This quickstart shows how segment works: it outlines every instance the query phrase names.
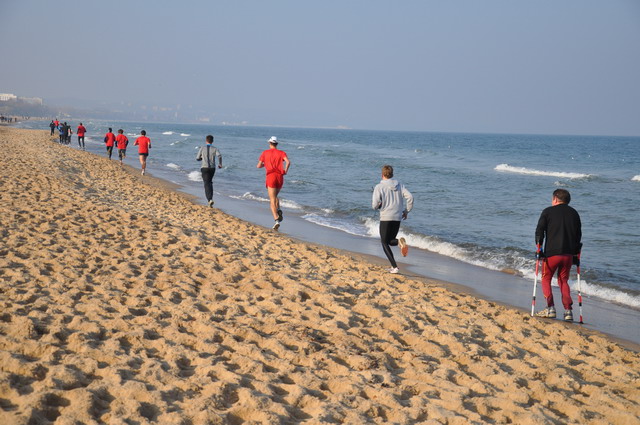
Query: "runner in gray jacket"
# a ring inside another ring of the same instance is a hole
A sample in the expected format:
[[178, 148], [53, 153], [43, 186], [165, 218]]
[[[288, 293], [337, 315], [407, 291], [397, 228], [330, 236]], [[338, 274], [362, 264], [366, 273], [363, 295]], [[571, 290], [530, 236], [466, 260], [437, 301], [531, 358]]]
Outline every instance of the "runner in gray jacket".
[[200, 148], [195, 159], [198, 161], [202, 161], [201, 170], [202, 178], [204, 183], [205, 193], [209, 207], [212, 207], [214, 203], [213, 199], [213, 189], [212, 180], [215, 174], [216, 158], [217, 156], [219, 163], [218, 168], [222, 168], [222, 157], [218, 149], [213, 146], [214, 137], [211, 135], [206, 136], [206, 145]]
[[[380, 211], [380, 236], [383, 249], [392, 266], [389, 270], [392, 273], [398, 273], [398, 267], [391, 250], [391, 246], [400, 246], [402, 255], [406, 256], [408, 252], [408, 246], [404, 238], [396, 239], [400, 226], [400, 221], [406, 219], [408, 214], [413, 209], [413, 195], [399, 182], [393, 178], [393, 167], [385, 164], [382, 168], [382, 180], [374, 189], [372, 200], [372, 208]], [[403, 202], [406, 201], [406, 208]]]

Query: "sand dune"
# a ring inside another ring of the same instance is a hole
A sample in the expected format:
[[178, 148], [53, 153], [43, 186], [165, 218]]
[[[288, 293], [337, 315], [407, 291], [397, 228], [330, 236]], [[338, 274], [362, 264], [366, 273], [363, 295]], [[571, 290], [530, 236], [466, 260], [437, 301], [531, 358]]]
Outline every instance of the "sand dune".
[[50, 142], [45, 132], [0, 128], [0, 149], [3, 155], [0, 184], [0, 424], [108, 424], [393, 423], [640, 424], [640, 356], [595, 332], [583, 332], [575, 325], [535, 320], [524, 313], [448, 290], [436, 284], [385, 273], [383, 269], [347, 253], [303, 243], [197, 204], [159, 182], [101, 157]]

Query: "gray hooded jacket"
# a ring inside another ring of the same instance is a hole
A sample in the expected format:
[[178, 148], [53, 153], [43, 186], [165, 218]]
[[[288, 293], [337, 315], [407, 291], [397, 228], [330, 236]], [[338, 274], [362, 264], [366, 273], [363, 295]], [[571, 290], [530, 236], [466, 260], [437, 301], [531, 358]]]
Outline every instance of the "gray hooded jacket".
[[[400, 183], [394, 179], [383, 179], [374, 189], [372, 200], [372, 209], [380, 209], [380, 221], [401, 221], [403, 212], [410, 212], [413, 207], [413, 195]], [[403, 197], [406, 201], [406, 209], [403, 204]]]

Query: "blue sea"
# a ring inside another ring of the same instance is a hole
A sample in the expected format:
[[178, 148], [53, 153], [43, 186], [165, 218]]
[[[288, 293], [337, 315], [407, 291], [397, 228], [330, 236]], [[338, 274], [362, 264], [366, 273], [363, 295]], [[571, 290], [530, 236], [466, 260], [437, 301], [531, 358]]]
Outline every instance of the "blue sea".
[[[582, 293], [635, 308], [640, 305], [640, 137], [475, 134], [231, 126], [83, 121], [88, 130], [87, 149], [100, 155], [105, 155], [102, 139], [108, 127], [124, 129], [132, 143], [143, 128], [152, 141], [148, 172], [196, 191], [201, 189], [199, 165], [194, 156], [208, 134], [213, 134], [223, 157], [224, 167], [215, 174], [214, 185], [216, 196], [234, 198], [246, 203], [247, 208], [267, 202], [263, 170], [256, 169], [256, 163], [270, 136], [276, 136], [293, 163], [281, 194], [285, 214], [297, 214], [317, 227], [318, 232], [327, 227], [355, 235], [378, 238], [377, 216], [370, 206], [373, 187], [379, 182], [381, 165], [390, 164], [395, 168], [395, 176], [414, 194], [414, 209], [402, 226], [401, 233], [412, 247], [431, 251], [491, 270], [511, 270], [533, 280], [534, 272], [534, 233], [540, 211], [551, 204], [551, 194], [557, 188], [566, 188], [573, 195], [571, 204], [580, 214], [583, 222]], [[136, 149], [130, 145], [127, 163], [138, 168]], [[18, 125], [27, 128], [47, 128], [47, 122], [33, 121]], [[80, 120], [69, 120], [74, 130]], [[75, 135], [71, 147], [78, 148]], [[577, 283], [574, 274], [570, 285]]]

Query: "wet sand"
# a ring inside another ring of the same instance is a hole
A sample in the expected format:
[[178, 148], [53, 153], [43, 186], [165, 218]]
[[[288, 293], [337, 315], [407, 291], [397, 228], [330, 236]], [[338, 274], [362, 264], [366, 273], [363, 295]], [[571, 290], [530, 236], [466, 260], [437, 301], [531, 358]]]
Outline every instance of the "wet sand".
[[0, 148], [3, 153], [0, 204], [0, 424], [151, 423], [174, 424], [257, 423], [595, 423], [640, 424], [640, 356], [600, 334], [555, 321], [533, 320], [524, 312], [447, 289], [435, 281], [392, 275], [362, 256], [299, 241], [198, 204], [154, 178], [99, 156], [51, 143], [46, 132], [0, 128]]

